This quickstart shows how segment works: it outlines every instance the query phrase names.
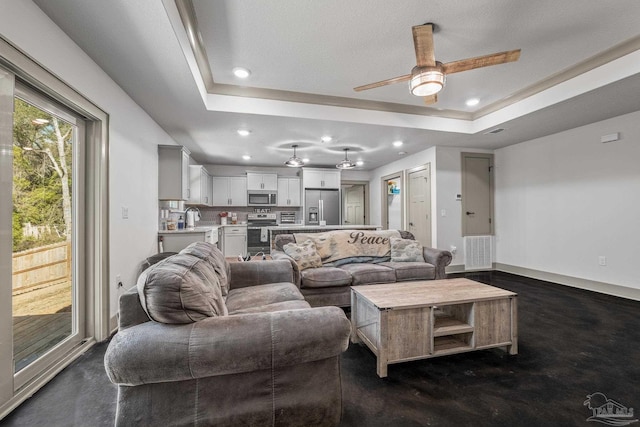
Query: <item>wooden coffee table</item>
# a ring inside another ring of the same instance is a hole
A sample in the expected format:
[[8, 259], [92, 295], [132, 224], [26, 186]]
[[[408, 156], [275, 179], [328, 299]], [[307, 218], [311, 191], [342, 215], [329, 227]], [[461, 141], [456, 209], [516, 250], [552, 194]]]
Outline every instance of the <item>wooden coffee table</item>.
[[517, 354], [517, 294], [512, 292], [466, 279], [454, 279], [407, 282], [358, 286], [351, 287], [351, 302], [352, 342], [363, 342], [377, 355], [377, 375], [386, 378], [388, 364], [434, 357], [495, 347], [504, 347], [509, 354]]

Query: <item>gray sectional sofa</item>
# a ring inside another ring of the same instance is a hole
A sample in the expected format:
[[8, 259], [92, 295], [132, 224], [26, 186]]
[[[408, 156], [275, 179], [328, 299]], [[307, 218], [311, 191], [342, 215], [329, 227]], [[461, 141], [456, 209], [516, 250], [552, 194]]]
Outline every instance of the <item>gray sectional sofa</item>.
[[119, 386], [116, 425], [156, 426], [161, 425], [236, 426], [240, 425], [261, 426], [291, 425], [304, 426], [332, 426], [339, 423], [342, 409], [339, 358], [348, 345], [351, 324], [339, 307], [311, 308], [293, 282], [293, 271], [290, 261], [271, 261], [228, 263], [216, 246], [201, 241], [150, 266], [141, 274], [136, 287], [120, 297], [119, 330], [113, 337], [105, 354], [105, 367], [111, 381]]
[[[443, 279], [446, 275], [445, 268], [453, 259], [450, 252], [433, 248], [417, 246], [422, 250], [421, 259], [408, 261], [402, 258], [397, 261], [392, 258], [389, 253], [383, 256], [379, 256], [384, 250], [372, 256], [355, 256], [346, 249], [344, 257], [331, 257], [331, 250], [340, 244], [331, 239], [335, 236], [342, 237], [346, 247], [350, 243], [364, 243], [362, 253], [368, 254], [367, 243], [382, 240], [378, 236], [389, 238], [391, 231], [386, 230], [381, 232], [372, 231], [340, 230], [313, 235], [297, 234], [282, 234], [275, 236], [274, 247], [270, 253], [274, 260], [287, 260], [291, 263], [294, 273], [294, 281], [307, 301], [313, 306], [335, 306], [346, 307], [350, 306], [350, 286], [417, 280]], [[299, 243], [311, 237], [316, 242], [326, 247], [320, 250], [321, 265], [309, 268], [285, 252], [285, 245]], [[399, 239], [414, 240], [413, 234], [407, 231], [397, 231]]]

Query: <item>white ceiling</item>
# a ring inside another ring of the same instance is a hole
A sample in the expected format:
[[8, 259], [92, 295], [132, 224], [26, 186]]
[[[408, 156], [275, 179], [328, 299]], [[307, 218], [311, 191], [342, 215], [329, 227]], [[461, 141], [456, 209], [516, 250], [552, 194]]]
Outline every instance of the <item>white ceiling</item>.
[[[181, 0], [179, 5], [194, 10], [186, 30], [174, 0], [58, 0], [34, 2], [179, 143], [188, 147], [200, 163], [261, 166], [280, 166], [292, 153], [291, 144], [299, 144], [298, 155], [310, 157], [312, 166], [332, 166], [343, 158], [343, 148], [350, 148], [349, 158], [364, 160], [363, 170], [373, 169], [397, 159], [401, 150], [411, 154], [436, 145], [488, 148], [498, 148], [640, 109], [640, 2], [633, 0], [606, 2], [599, 0], [474, 0], [410, 0], [399, 2], [380, 0], [280, 0], [275, 2], [216, 0]], [[444, 62], [521, 48], [520, 61], [451, 75], [436, 104], [428, 107], [410, 93], [405, 82], [357, 93], [353, 87], [409, 73], [415, 62], [411, 27], [428, 22], [438, 25], [434, 38], [436, 60]], [[242, 82], [231, 74], [233, 67], [249, 67], [252, 76]], [[204, 68], [195, 65], [199, 47], [209, 58]], [[198, 32], [201, 42], [192, 44], [189, 39], [189, 23]], [[236, 135], [238, 127], [252, 130], [249, 138]], [[466, 107], [465, 100], [474, 97], [480, 100], [479, 106]], [[496, 135], [485, 135], [486, 131], [500, 127], [507, 130]], [[335, 140], [323, 144], [319, 138], [327, 133]], [[406, 143], [399, 149], [390, 144], [399, 139]], [[241, 160], [244, 153], [253, 156], [250, 161]]]

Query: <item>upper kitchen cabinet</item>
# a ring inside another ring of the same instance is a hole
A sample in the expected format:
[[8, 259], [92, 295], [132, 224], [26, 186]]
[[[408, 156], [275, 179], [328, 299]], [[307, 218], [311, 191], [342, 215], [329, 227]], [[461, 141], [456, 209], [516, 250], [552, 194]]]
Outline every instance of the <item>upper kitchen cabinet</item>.
[[212, 188], [211, 177], [205, 167], [200, 165], [192, 165], [189, 167], [190, 171], [190, 196], [186, 204], [206, 206], [212, 206]]
[[279, 207], [297, 207], [301, 205], [301, 186], [300, 179], [296, 177], [283, 177], [278, 179], [278, 189], [277, 202]]
[[303, 182], [304, 188], [313, 188], [336, 189], [340, 189], [341, 179], [340, 170], [322, 169], [315, 169], [303, 168]]
[[158, 145], [158, 159], [159, 181], [158, 196], [159, 200], [188, 200], [190, 195], [190, 151], [184, 147], [175, 145], [176, 146]]
[[212, 176], [213, 198], [213, 206], [226, 206], [247, 207], [247, 177], [226, 177]]
[[278, 191], [278, 179], [277, 174], [273, 173], [251, 172], [247, 172], [247, 190], [263, 190]]

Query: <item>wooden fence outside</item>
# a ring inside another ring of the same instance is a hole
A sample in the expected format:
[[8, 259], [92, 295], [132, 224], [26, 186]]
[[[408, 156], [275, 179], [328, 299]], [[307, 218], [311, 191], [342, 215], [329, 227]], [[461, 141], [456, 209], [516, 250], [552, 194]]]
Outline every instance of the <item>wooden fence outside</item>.
[[19, 252], [13, 254], [12, 264], [13, 272], [13, 283], [12, 287], [13, 295], [58, 283], [71, 280], [72, 269], [71, 242], [63, 242]]

